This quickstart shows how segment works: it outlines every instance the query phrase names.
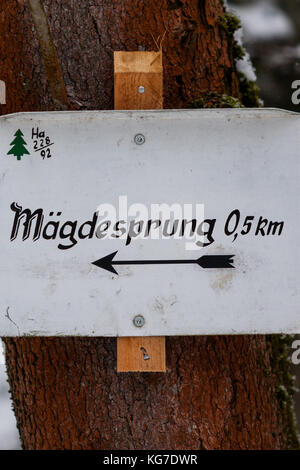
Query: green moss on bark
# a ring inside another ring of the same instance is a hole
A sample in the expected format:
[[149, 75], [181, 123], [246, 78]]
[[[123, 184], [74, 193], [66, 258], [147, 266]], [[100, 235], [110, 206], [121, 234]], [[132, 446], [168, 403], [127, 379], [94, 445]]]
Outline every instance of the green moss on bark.
[[[231, 12], [227, 12], [222, 16], [220, 16], [218, 21], [220, 26], [225, 32], [227, 37], [229, 48], [232, 52], [232, 55], [235, 60], [242, 60], [245, 56], [246, 52], [244, 48], [235, 38], [235, 32], [241, 28], [241, 21]], [[261, 103], [259, 97], [259, 89], [256, 82], [247, 79], [243, 73], [239, 73], [241, 97], [240, 101], [242, 106], [249, 107], [260, 107]]]
[[248, 80], [244, 74], [240, 72], [239, 74], [240, 86], [242, 101], [243, 105], [246, 107], [259, 107], [261, 106], [261, 102], [259, 98], [259, 89], [255, 81], [252, 81]]
[[234, 34], [237, 30], [241, 28], [241, 21], [231, 12], [227, 12], [223, 14], [225, 15], [219, 16], [219, 23], [221, 27], [225, 30], [227, 35], [229, 38], [233, 38]]
[[294, 380], [291, 374], [291, 363], [289, 359], [288, 348], [291, 344], [293, 339], [290, 335], [268, 335], [267, 338], [271, 348], [271, 368], [276, 378], [276, 384], [274, 392], [274, 399], [278, 400], [280, 410], [283, 422], [283, 437], [286, 441], [285, 447], [287, 450], [294, 449], [300, 450], [299, 437], [297, 431], [295, 416], [293, 394], [294, 396]]
[[190, 104], [190, 108], [239, 108], [243, 106], [239, 99], [225, 94], [219, 94], [215, 92], [209, 92], [207, 93], [203, 93]]
[[235, 32], [241, 28], [241, 23], [239, 19], [232, 13], [226, 12], [224, 15], [219, 17], [219, 24], [221, 28], [225, 31], [229, 46], [232, 51], [234, 59], [239, 60], [243, 59], [245, 55], [245, 50], [241, 44], [235, 39]]

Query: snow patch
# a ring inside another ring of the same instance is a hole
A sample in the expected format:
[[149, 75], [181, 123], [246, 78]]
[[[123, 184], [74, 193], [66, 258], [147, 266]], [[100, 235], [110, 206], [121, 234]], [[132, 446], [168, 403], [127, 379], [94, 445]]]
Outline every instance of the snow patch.
[[[256, 81], [257, 79], [256, 72], [253, 66], [249, 53], [245, 50], [245, 54], [243, 58], [243, 59], [236, 60], [236, 65], [238, 72], [243, 73], [247, 79], [247, 80], [252, 81]], [[244, 47], [243, 44], [243, 28], [241, 28], [235, 32], [235, 39], [240, 46]]]
[[0, 340], [0, 366], [5, 364], [5, 360], [4, 351], [3, 345], [1, 339]]
[[256, 73], [252, 63], [249, 55], [246, 51], [244, 58], [241, 60], [236, 61], [236, 66], [238, 71], [246, 76], [247, 80], [252, 81], [256, 81], [257, 79]]

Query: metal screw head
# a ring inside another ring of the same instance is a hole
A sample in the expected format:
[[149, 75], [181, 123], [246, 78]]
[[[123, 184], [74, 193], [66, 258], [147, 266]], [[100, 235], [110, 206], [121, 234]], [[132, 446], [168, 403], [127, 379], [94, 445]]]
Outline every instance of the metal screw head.
[[145, 139], [146, 140], [144, 135], [142, 134], [136, 134], [134, 138], [134, 142], [138, 145], [141, 145], [145, 143]]
[[145, 91], [145, 87], [143, 86], [139, 86], [138, 88], [138, 92], [141, 94], [143, 94]]
[[143, 316], [141, 315], [137, 315], [133, 318], [133, 322], [134, 326], [138, 327], [139, 328], [143, 327], [145, 323], [145, 320]]

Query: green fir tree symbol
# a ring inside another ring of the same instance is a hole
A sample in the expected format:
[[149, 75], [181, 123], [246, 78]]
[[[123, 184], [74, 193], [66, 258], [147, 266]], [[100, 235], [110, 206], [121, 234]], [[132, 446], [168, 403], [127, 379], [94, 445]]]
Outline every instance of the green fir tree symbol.
[[9, 152], [8, 151], [7, 155], [13, 155], [17, 157], [17, 160], [21, 160], [21, 156], [22, 156], [26, 154], [30, 154], [24, 145], [28, 145], [27, 144], [23, 138], [23, 134], [20, 129], [14, 134], [15, 138], [11, 143], [12, 144], [9, 144], [13, 146]]

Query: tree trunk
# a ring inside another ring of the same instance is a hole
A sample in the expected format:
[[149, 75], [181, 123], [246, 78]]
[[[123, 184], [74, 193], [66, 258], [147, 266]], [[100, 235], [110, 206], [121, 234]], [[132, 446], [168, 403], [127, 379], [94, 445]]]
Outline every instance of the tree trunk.
[[[173, 337], [167, 339], [167, 374], [140, 373], [116, 374], [116, 340], [108, 338], [5, 338], [10, 386], [22, 442], [25, 449], [281, 449], [297, 445], [293, 429], [289, 398], [279, 399], [279, 391], [284, 379], [274, 344], [281, 340], [262, 336], [223, 336], [217, 337]], [[113, 109], [113, 50], [157, 49], [163, 36], [164, 68], [164, 102], [166, 108], [182, 108], [198, 102], [200, 97], [206, 96], [208, 101], [226, 95], [242, 99], [240, 80], [235, 68], [234, 55], [236, 47], [222, 0], [146, 0], [50, 0], [43, 1], [58, 59], [53, 75], [44, 65], [46, 45], [35, 29], [27, 2], [20, 0], [0, 0], [0, 70], [8, 90], [7, 105], [2, 107], [2, 114], [16, 112], [61, 109], [52, 91], [65, 87], [72, 109]], [[58, 78], [63, 77], [62, 87], [56, 87]]]

